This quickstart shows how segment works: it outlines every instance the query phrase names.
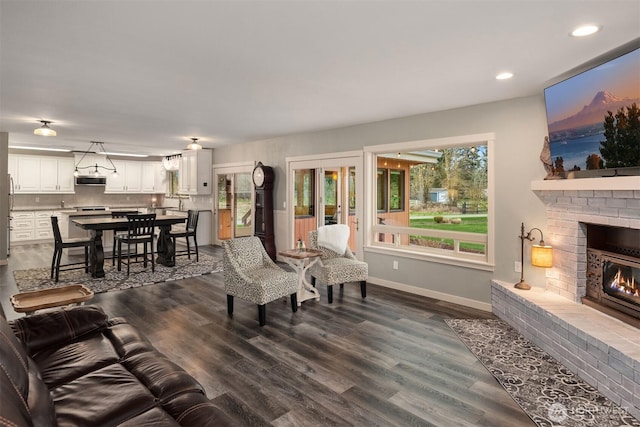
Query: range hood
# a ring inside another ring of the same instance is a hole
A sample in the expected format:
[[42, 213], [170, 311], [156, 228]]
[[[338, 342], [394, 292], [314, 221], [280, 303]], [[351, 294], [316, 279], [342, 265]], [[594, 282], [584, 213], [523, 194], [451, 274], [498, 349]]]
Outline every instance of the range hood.
[[101, 186], [105, 186], [106, 184], [106, 177], [102, 176], [97, 176], [90, 175], [92, 176], [79, 176], [75, 178], [75, 184], [78, 185], [86, 185]]

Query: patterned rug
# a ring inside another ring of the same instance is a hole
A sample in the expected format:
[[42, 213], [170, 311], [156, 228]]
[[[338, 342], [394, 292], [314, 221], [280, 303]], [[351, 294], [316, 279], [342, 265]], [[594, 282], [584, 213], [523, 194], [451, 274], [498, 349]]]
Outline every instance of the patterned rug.
[[504, 321], [493, 319], [446, 319], [445, 321], [461, 340], [491, 373], [532, 420], [539, 426], [595, 426], [640, 426], [640, 422], [569, 370], [540, 348], [528, 341]]
[[155, 272], [151, 272], [151, 264], [145, 269], [142, 263], [131, 265], [130, 276], [126, 276], [126, 266], [123, 266], [122, 271], [117, 272], [117, 266], [112, 267], [111, 260], [105, 260], [105, 277], [98, 279], [86, 274], [83, 269], [61, 271], [57, 284], [50, 276], [50, 268], [43, 268], [14, 271], [14, 277], [19, 291], [29, 291], [81, 283], [85, 285], [95, 293], [99, 293], [120, 290], [162, 282], [177, 280], [222, 271], [222, 260], [206, 254], [200, 254], [197, 264], [193, 255], [190, 261], [187, 257], [177, 257], [175, 267], [167, 267], [156, 263]]

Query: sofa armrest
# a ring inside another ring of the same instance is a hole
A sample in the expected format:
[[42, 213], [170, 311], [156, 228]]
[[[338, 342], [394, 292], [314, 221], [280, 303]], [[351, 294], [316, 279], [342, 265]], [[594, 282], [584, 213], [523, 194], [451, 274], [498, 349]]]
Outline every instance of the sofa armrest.
[[98, 306], [81, 306], [68, 309], [63, 309], [24, 317], [14, 320], [10, 324], [14, 333], [27, 348], [30, 355], [51, 346], [71, 341], [82, 335], [105, 328], [108, 324], [108, 317]]

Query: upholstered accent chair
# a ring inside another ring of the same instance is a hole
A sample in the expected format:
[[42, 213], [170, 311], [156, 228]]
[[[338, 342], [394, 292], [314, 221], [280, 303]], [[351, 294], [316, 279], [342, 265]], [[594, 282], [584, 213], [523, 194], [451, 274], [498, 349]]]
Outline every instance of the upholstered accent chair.
[[341, 289], [343, 288], [345, 283], [354, 282], [360, 282], [361, 295], [363, 299], [366, 298], [366, 283], [368, 276], [368, 263], [357, 260], [347, 245], [344, 253], [341, 254], [318, 244], [318, 231], [311, 231], [309, 234], [309, 248], [321, 250], [323, 253], [319, 260], [313, 265], [308, 270], [311, 276], [311, 283], [314, 287], [317, 280], [327, 285], [328, 302], [330, 305], [333, 301], [333, 285], [339, 284]]
[[258, 305], [258, 314], [260, 326], [264, 326], [266, 322], [266, 303], [285, 297], [290, 296], [291, 300], [291, 307], [293, 312], [297, 312], [297, 301], [298, 277], [296, 273], [285, 271], [274, 263], [267, 253], [258, 237], [252, 236], [225, 240], [222, 245], [224, 250], [223, 257], [225, 291], [227, 295], [228, 316], [232, 317], [234, 296]]

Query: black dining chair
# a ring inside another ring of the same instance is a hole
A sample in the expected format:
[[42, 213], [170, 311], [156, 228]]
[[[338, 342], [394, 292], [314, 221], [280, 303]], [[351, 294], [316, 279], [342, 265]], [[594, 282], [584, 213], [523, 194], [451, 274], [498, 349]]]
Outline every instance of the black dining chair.
[[[152, 214], [139, 214], [127, 215], [128, 223], [128, 229], [126, 234], [121, 234], [116, 236], [117, 245], [116, 250], [116, 254], [118, 261], [117, 268], [120, 272], [123, 261], [127, 266], [127, 276], [130, 272], [130, 265], [138, 261], [139, 252], [132, 253], [135, 257], [133, 261], [131, 259], [131, 245], [135, 245], [137, 250], [137, 244], [143, 244], [144, 247], [142, 255], [145, 269], [149, 260], [151, 261], [152, 271], [155, 272], [155, 265], [153, 245], [156, 213]], [[123, 243], [127, 245], [127, 250], [126, 254], [122, 253], [122, 247]], [[126, 262], [122, 259], [126, 256]]]
[[[111, 211], [112, 218], [125, 218], [129, 215], [139, 214], [137, 210], [129, 210], [127, 211]], [[116, 256], [116, 236], [122, 234], [126, 234], [126, 232], [114, 231], [112, 246], [112, 266], [116, 265], [115, 264]]]
[[171, 231], [169, 235], [173, 242], [174, 249], [176, 246], [176, 238], [180, 238], [184, 237], [186, 240], [187, 250], [176, 251], [174, 256], [187, 254], [189, 260], [190, 259], [191, 251], [189, 237], [193, 238], [195, 252], [196, 258], [196, 262], [199, 262], [199, 254], [196, 234], [199, 215], [199, 210], [189, 210], [188, 213], [186, 227], [184, 231]]
[[[54, 237], [54, 250], [51, 267], [51, 273], [50, 277], [57, 282], [59, 281], [59, 272], [63, 271], [84, 268], [86, 274], [89, 272], [89, 250], [93, 247], [94, 243], [93, 239], [89, 238], [71, 238], [64, 240], [62, 238], [58, 222], [58, 218], [52, 215], [51, 220]], [[76, 247], [84, 247], [84, 254], [85, 256], [84, 263], [73, 263], [61, 265], [61, 260], [63, 249], [72, 248]]]

